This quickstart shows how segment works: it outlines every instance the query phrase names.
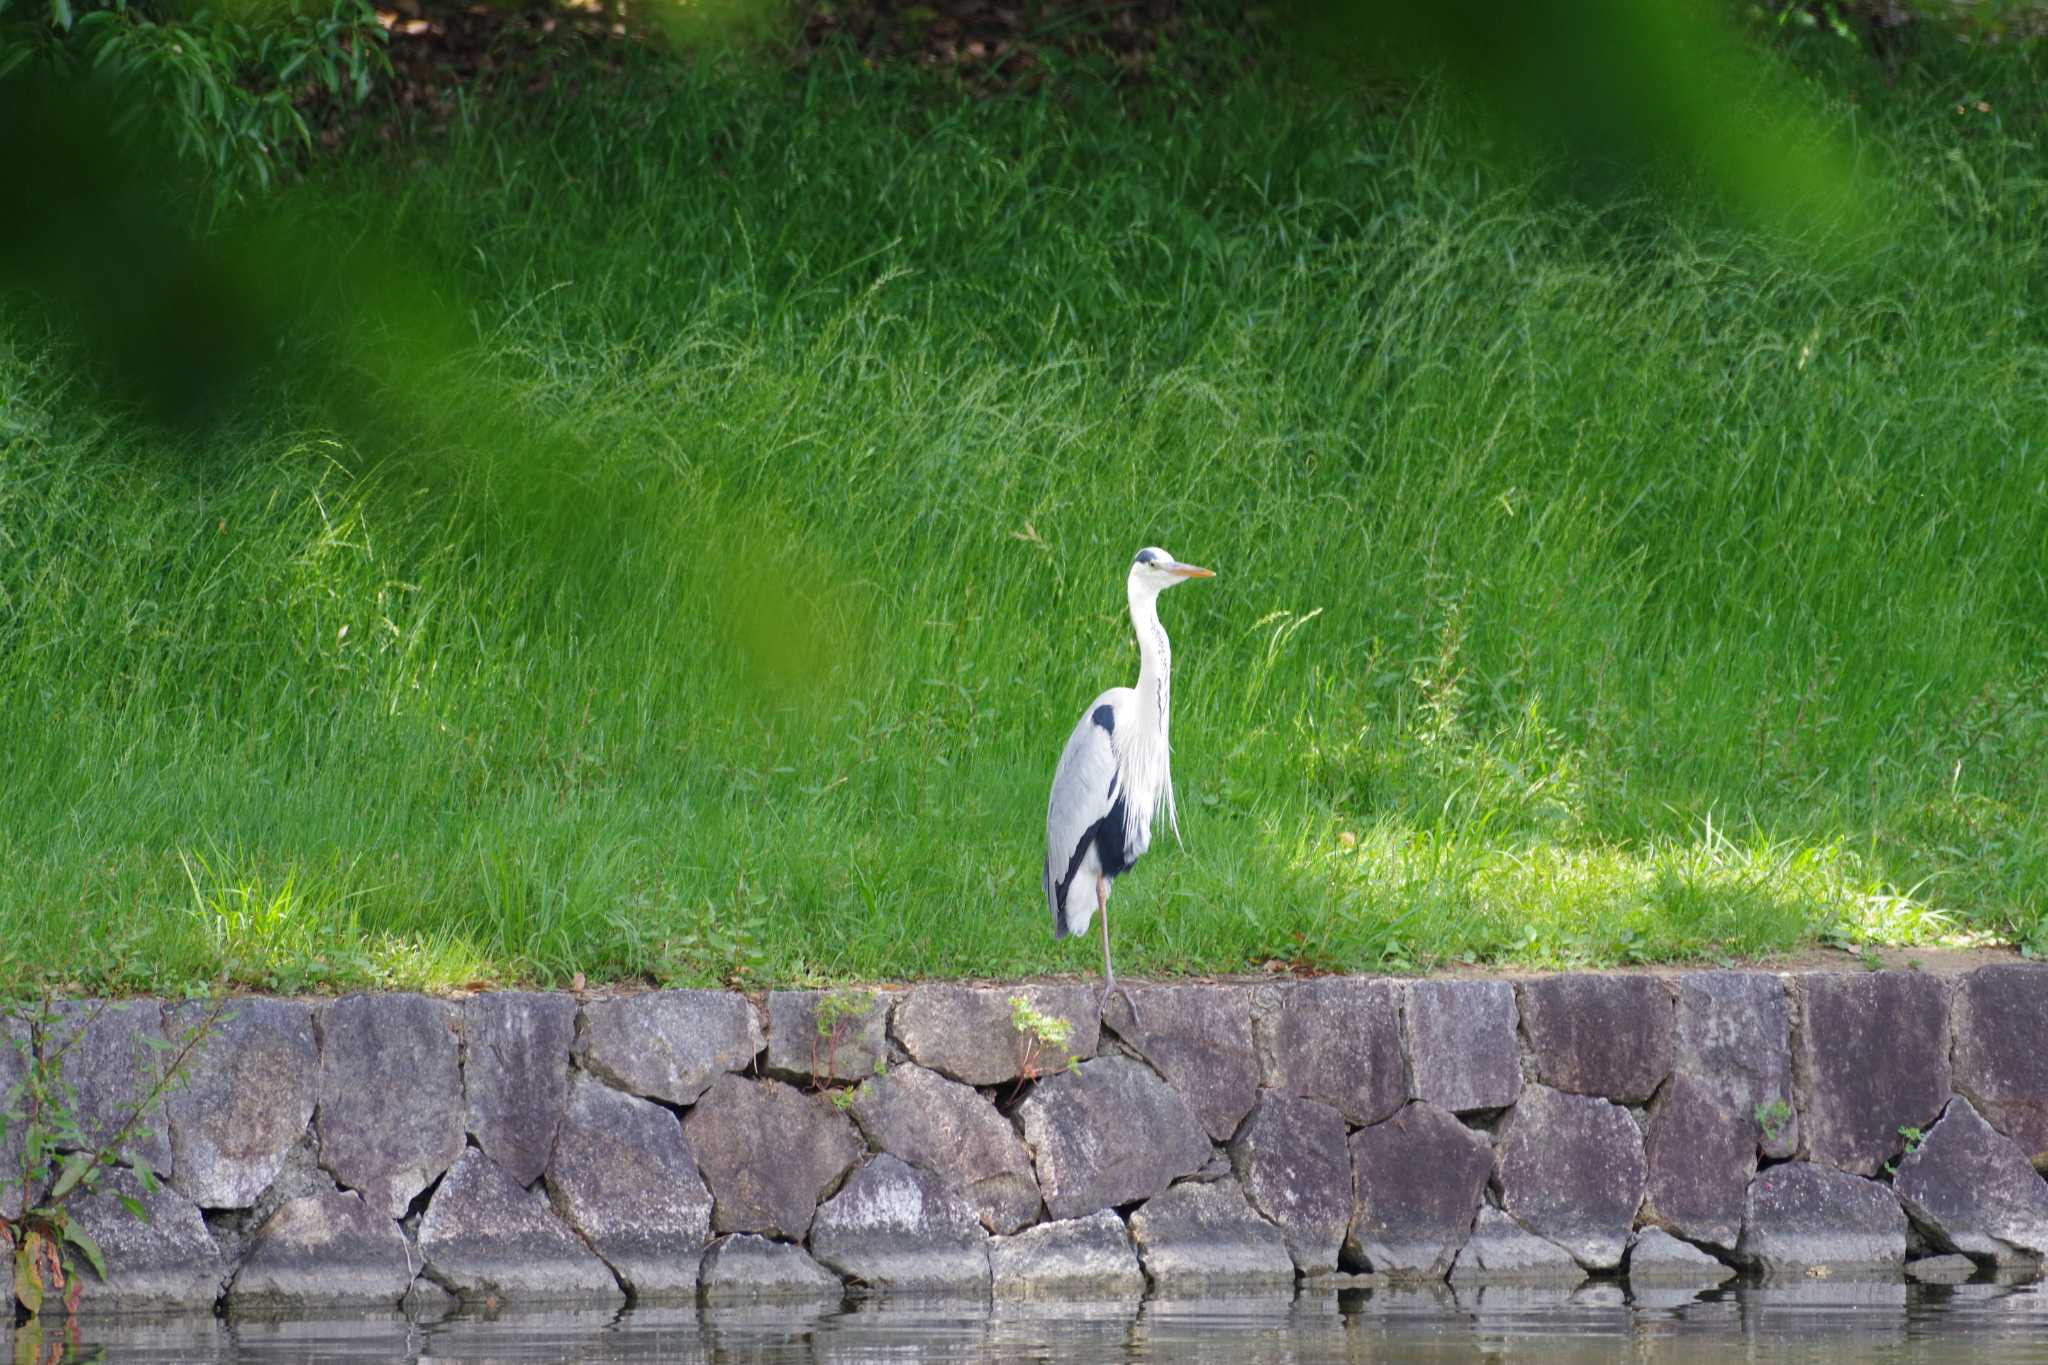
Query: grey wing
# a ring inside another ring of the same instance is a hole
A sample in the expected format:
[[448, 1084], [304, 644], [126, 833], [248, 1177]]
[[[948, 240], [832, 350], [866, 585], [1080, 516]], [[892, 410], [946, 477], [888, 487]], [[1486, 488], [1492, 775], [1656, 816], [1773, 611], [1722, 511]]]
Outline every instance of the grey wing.
[[[1100, 824], [1118, 807], [1123, 785], [1120, 761], [1114, 740], [1114, 709], [1106, 695], [1088, 708], [1068, 739], [1055, 770], [1047, 810], [1047, 848], [1043, 884], [1057, 939], [1076, 929], [1084, 929], [1093, 906], [1093, 880], [1085, 887], [1086, 906], [1076, 905], [1070, 900]], [[1122, 864], [1122, 830], [1118, 830], [1111, 859]], [[1106, 711], [1110, 724], [1101, 723]]]

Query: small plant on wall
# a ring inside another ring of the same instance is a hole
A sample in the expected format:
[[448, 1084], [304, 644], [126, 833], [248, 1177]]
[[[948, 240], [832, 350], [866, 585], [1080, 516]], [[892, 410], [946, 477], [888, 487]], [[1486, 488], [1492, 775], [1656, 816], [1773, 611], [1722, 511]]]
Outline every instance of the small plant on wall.
[[[1922, 1128], [1912, 1125], [1900, 1125], [1895, 1129], [1903, 1144], [1903, 1156], [1909, 1156], [1916, 1152], [1925, 1140], [1926, 1134]], [[1883, 1168], [1886, 1175], [1895, 1177], [1897, 1173], [1897, 1160], [1886, 1160]]]
[[1012, 1008], [1012, 1023], [1018, 1037], [1017, 1068], [1019, 1083], [1036, 1080], [1045, 1070], [1078, 1069], [1078, 1060], [1066, 1049], [1072, 1026], [1068, 1020], [1039, 1011], [1026, 997], [1019, 995], [1007, 999]]
[[1794, 1116], [1791, 1106], [1782, 1099], [1773, 1099], [1767, 1102], [1759, 1102], [1754, 1107], [1754, 1116], [1766, 1140], [1773, 1143], [1777, 1142]]
[[874, 1007], [875, 997], [867, 991], [844, 989], [819, 995], [815, 1007], [816, 1032], [812, 1040], [811, 1068], [813, 1089], [822, 1089], [837, 1076], [836, 1063], [837, 1053], [857, 1025]]
[[[33, 1320], [60, 1303], [67, 1316], [76, 1310], [83, 1287], [80, 1261], [103, 1280], [107, 1271], [99, 1246], [73, 1214], [72, 1200], [96, 1193], [108, 1172], [126, 1168], [146, 1195], [155, 1194], [159, 1179], [139, 1146], [154, 1134], [147, 1124], [182, 1080], [196, 1049], [226, 1016], [227, 999], [218, 1000], [174, 1041], [137, 1031], [136, 1045], [151, 1055], [137, 1070], [150, 1079], [140, 1096], [108, 1135], [98, 1141], [87, 1132], [75, 1085], [65, 1075], [66, 1060], [110, 1004], [98, 1001], [83, 1014], [68, 1014], [47, 993], [36, 1004], [0, 1007], [21, 1077], [0, 1098], [0, 1149], [13, 1159], [13, 1169], [0, 1178], [0, 1225], [12, 1254], [12, 1294], [19, 1314]], [[130, 1194], [114, 1195], [130, 1216], [148, 1222], [148, 1208]]]

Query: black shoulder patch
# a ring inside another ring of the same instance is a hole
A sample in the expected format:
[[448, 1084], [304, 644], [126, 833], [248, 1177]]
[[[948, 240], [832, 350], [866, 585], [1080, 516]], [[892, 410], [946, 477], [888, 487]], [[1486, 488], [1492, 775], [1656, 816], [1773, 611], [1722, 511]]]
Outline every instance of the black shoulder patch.
[[1105, 703], [1095, 708], [1091, 717], [1094, 723], [1112, 735], [1115, 729], [1115, 718], [1113, 708], [1110, 704]]
[[1103, 877], [1112, 879], [1129, 869], [1131, 864], [1125, 859], [1126, 841], [1126, 801], [1118, 796], [1108, 812], [1092, 829]]

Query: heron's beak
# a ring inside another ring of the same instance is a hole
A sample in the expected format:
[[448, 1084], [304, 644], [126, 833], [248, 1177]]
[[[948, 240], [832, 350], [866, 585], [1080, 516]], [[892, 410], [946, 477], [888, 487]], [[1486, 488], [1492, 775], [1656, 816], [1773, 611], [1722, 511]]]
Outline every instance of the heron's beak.
[[1182, 578], [1190, 579], [1195, 578], [1211, 578], [1215, 576], [1213, 570], [1188, 564], [1177, 562], [1170, 566], [1170, 572]]

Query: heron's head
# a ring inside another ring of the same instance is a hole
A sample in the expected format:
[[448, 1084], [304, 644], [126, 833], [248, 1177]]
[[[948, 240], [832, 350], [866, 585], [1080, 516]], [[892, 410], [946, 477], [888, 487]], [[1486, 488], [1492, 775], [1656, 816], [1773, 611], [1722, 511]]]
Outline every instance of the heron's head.
[[1147, 547], [1139, 551], [1134, 558], [1130, 571], [1130, 582], [1133, 588], [1143, 588], [1155, 593], [1193, 578], [1207, 578], [1215, 576], [1211, 570], [1178, 561], [1165, 550], [1157, 547]]

